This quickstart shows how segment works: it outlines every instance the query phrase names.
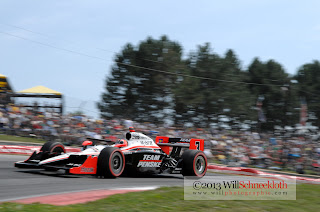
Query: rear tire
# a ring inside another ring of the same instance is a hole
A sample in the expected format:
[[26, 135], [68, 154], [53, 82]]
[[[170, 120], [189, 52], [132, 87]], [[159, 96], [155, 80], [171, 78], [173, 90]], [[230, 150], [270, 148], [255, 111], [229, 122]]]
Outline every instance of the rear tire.
[[182, 172], [183, 176], [191, 176], [202, 177], [206, 174], [207, 168], [207, 159], [205, 155], [202, 151], [196, 150], [186, 150], [182, 155], [183, 163], [183, 167]]
[[51, 154], [59, 154], [67, 152], [65, 150], [65, 149], [64, 145], [59, 142], [53, 141], [49, 141], [45, 143], [40, 150], [40, 151], [45, 152], [49, 152]]
[[105, 147], [100, 153], [98, 157], [97, 168], [97, 176], [100, 177], [109, 178], [113, 178], [118, 177], [123, 173], [125, 165], [125, 158], [123, 154], [120, 150], [119, 148], [111, 147]]

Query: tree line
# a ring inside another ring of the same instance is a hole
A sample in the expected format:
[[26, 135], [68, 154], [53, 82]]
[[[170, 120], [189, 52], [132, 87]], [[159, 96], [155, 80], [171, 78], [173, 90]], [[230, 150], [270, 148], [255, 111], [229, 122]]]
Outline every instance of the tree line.
[[115, 57], [111, 72], [106, 78], [105, 88], [98, 106], [102, 118], [123, 118], [142, 122], [163, 123], [169, 120], [177, 126], [182, 126], [189, 122], [198, 127], [207, 127], [211, 124], [221, 122], [221, 117], [226, 117], [232, 126], [239, 126], [239, 123], [252, 123], [264, 130], [271, 130], [276, 126], [293, 126], [299, 122], [301, 100], [305, 101], [308, 106], [308, 122], [319, 127], [320, 107], [318, 107], [320, 96], [320, 62], [316, 61], [302, 65], [295, 75], [288, 75], [281, 64], [273, 60], [263, 61], [256, 57], [247, 68], [241, 68], [241, 62], [233, 50], [229, 50], [223, 55], [219, 55], [213, 51], [209, 43], [198, 46], [196, 50], [183, 57], [183, 48], [178, 42], [170, 40], [167, 36], [163, 36], [158, 39], [148, 38], [140, 42], [137, 46], [127, 43]]

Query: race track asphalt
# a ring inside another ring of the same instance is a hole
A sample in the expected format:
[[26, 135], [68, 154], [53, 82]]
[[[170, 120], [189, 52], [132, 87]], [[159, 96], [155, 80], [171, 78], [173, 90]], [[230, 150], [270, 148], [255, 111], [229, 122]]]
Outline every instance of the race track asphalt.
[[106, 179], [96, 178], [95, 176], [83, 175], [65, 175], [64, 173], [50, 172], [40, 170], [20, 169], [14, 167], [14, 162], [24, 160], [28, 158], [28, 156], [13, 155], [0, 155], [0, 202], [16, 200], [23, 198], [28, 198], [38, 196], [48, 195], [81, 191], [107, 189], [118, 189], [150, 187], [171, 186], [183, 186], [183, 179], [182, 175], [158, 175], [150, 177], [138, 178], [121, 177], [114, 179]]

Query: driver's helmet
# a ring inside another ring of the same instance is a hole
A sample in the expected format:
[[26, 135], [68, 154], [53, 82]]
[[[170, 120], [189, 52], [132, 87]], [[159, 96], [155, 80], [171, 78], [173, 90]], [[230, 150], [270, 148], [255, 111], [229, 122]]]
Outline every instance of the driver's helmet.
[[134, 127], [129, 127], [129, 131], [131, 132], [135, 132], [135, 131]]

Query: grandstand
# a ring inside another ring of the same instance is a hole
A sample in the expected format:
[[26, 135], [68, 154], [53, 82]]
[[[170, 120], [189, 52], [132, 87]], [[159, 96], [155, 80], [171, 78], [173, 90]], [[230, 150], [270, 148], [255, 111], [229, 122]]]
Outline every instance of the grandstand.
[[[33, 110], [34, 111], [39, 112], [43, 109], [50, 109], [57, 110], [62, 115], [64, 111], [64, 101], [62, 93], [46, 87], [44, 86], [37, 86], [19, 91], [15, 92], [9, 82], [7, 76], [0, 74], [0, 108], [6, 110], [9, 106], [13, 106], [21, 108], [22, 107]], [[56, 99], [60, 100], [60, 104], [40, 104], [36, 100], [32, 105], [31, 103], [23, 104], [18, 104], [17, 102], [18, 98], [35, 98], [38, 100], [45, 98], [48, 99]]]

